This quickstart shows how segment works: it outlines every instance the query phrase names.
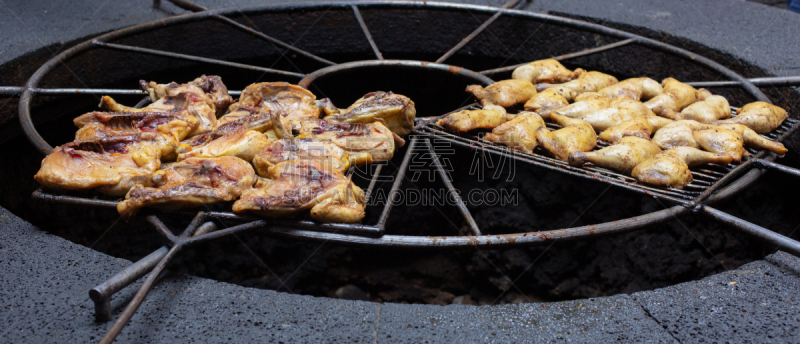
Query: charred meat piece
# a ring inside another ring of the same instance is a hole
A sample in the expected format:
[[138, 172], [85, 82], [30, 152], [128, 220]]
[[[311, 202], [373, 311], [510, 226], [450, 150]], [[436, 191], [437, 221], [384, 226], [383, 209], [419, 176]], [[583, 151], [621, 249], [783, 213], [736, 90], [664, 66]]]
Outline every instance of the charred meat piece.
[[396, 147], [404, 145], [404, 140], [395, 134], [380, 122], [366, 123], [331, 123], [325, 120], [302, 121], [297, 139], [304, 138], [332, 143], [345, 151], [350, 155], [352, 164], [359, 165], [371, 162], [389, 161], [392, 157]]
[[74, 124], [81, 129], [86, 126], [95, 124], [104, 126], [106, 129], [121, 132], [135, 133], [136, 132], [156, 132], [172, 136], [177, 141], [181, 140], [189, 135], [199, 124], [199, 120], [192, 116], [186, 116], [184, 111], [157, 112], [147, 111], [123, 112], [105, 112], [95, 111], [79, 116], [73, 120]]
[[192, 158], [172, 164], [169, 168], [155, 171], [144, 185], [137, 185], [128, 192], [124, 201], [118, 203], [117, 209], [120, 214], [130, 216], [136, 213], [142, 206], [155, 206], [166, 209], [179, 209], [198, 206], [223, 201], [231, 201], [237, 198], [246, 190], [251, 188], [256, 178], [254, 170], [249, 163], [236, 157], [225, 156], [214, 158]]
[[258, 153], [253, 160], [253, 164], [257, 172], [260, 176], [269, 178], [271, 176], [270, 169], [280, 163], [289, 161], [304, 160], [316, 161], [323, 169], [339, 173], [343, 173], [349, 168], [351, 161], [364, 163], [368, 163], [372, 161], [371, 154], [367, 152], [355, 153], [357, 156], [352, 156], [346, 151], [340, 147], [329, 141], [316, 141], [309, 139], [297, 139], [285, 138], [274, 142]]
[[403, 136], [408, 135], [413, 127], [416, 114], [415, 104], [412, 100], [405, 96], [388, 92], [377, 91], [368, 93], [346, 109], [338, 110], [338, 113], [331, 113], [332, 104], [329, 102], [325, 103], [325, 112], [330, 114], [323, 119], [330, 122], [337, 123], [370, 123], [381, 119], [388, 128], [398, 135]]
[[132, 129], [113, 129], [101, 124], [94, 123], [84, 126], [78, 130], [75, 136], [75, 141], [90, 141], [115, 138], [118, 137], [134, 137], [139, 140], [151, 142], [160, 149], [160, 156], [163, 161], [174, 161], [176, 157], [176, 150], [178, 143], [174, 136], [158, 132], [139, 131]]

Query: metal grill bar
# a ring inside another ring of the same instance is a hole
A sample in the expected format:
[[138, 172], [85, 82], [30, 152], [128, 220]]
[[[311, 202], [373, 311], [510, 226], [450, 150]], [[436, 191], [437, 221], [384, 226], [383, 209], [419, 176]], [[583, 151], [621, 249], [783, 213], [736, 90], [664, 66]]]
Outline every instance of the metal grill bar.
[[417, 137], [412, 137], [410, 141], [405, 155], [399, 168], [385, 206], [378, 222], [378, 227], [384, 228], [393, 206], [393, 200], [401, 185], [412, 156], [416, 147], [418, 141]]
[[457, 191], [450, 180], [441, 163], [439, 157], [434, 150], [433, 147], [427, 138], [425, 141], [428, 151], [431, 156], [437, 171], [448, 191], [448, 196], [454, 199], [459, 210], [467, 222], [473, 235], [478, 236], [482, 235], [482, 234], [474, 219]]
[[[560, 61], [572, 58], [589, 55], [601, 52], [626, 45], [637, 41], [637, 39], [631, 38], [609, 44], [576, 52], [553, 57], [551, 58]], [[512, 71], [517, 68], [525, 65], [528, 63], [520, 63], [520, 64], [481, 71], [478, 73], [486, 75], [490, 75], [502, 72], [507, 72]]]
[[384, 59], [372, 37], [368, 28], [364, 21], [359, 9], [356, 5], [351, 5], [354, 15], [357, 20], [369, 43], [378, 60], [382, 60]]
[[767, 229], [723, 212], [708, 206], [702, 206], [703, 214], [743, 232], [775, 245], [780, 249], [784, 250], [796, 256], [800, 257], [800, 242]]
[[[483, 23], [475, 30], [457, 44], [442, 56], [434, 62], [438, 63], [442, 63], [453, 55], [471, 41], [478, 35], [482, 32], [491, 24], [502, 15], [503, 11], [499, 10]], [[506, 9], [514, 7], [521, 0], [508, 0], [500, 9]]]
[[[63, 95], [86, 94], [96, 94], [119, 95], [148, 95], [147, 91], [136, 89], [118, 89], [96, 88], [34, 88], [30, 90], [35, 94], [50, 95]], [[17, 87], [11, 86], [9, 87], [0, 87], [0, 95], [19, 95], [24, 91], [24, 87]], [[227, 92], [231, 95], [241, 95], [241, 90], [230, 90]]]
[[[790, 76], [788, 77], [771, 77], [751, 78], [747, 80], [757, 86], [786, 87], [800, 85], [800, 76]], [[686, 82], [686, 84], [696, 87], [719, 87], [740, 86], [744, 85], [738, 81], [698, 81], [696, 82]]]

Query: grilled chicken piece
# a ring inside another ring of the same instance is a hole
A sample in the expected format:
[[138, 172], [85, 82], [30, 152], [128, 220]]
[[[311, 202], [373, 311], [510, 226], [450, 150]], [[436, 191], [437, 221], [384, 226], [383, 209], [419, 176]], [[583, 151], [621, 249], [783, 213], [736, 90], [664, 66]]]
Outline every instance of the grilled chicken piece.
[[[217, 109], [214, 101], [212, 97], [219, 99], [222, 95], [223, 90], [214, 89], [215, 94], [211, 94], [207, 93], [195, 83], [191, 82], [186, 84], [178, 84], [174, 82], [165, 85], [153, 82], [147, 83], [140, 81], [141, 88], [149, 92], [153, 103], [141, 109], [141, 111], [164, 111], [171, 105], [176, 109], [185, 109], [189, 115], [196, 117], [199, 121], [198, 126], [188, 134], [191, 136], [198, 135], [215, 129], [217, 116], [225, 111], [230, 103], [230, 96], [226, 95], [228, 90], [224, 89], [224, 95], [228, 99], [221, 102], [222, 109]], [[206, 86], [211, 87], [209, 82]]]
[[583, 120], [571, 118], [556, 114], [551, 114], [551, 118], [558, 123], [564, 128], [550, 132], [546, 127], [539, 127], [536, 132], [536, 138], [539, 143], [544, 148], [550, 152], [558, 159], [568, 162], [569, 154], [575, 152], [584, 152], [592, 150], [596, 145], [596, 141], [597, 137], [595, 131], [589, 123]]
[[613, 98], [622, 97], [627, 97], [634, 100], [646, 99], [650, 99], [663, 93], [663, 87], [656, 81], [646, 77], [639, 78], [635, 78], [627, 79], [615, 84], [600, 89], [597, 93]]
[[532, 62], [517, 68], [513, 71], [512, 76], [513, 79], [524, 80], [535, 84], [544, 82], [549, 83], [563, 83], [575, 79], [578, 75], [564, 67], [561, 63], [554, 59], [546, 59]]
[[658, 129], [652, 139], [653, 144], [654, 143], [662, 149], [666, 150], [679, 147], [685, 147], [700, 148], [694, 137], [693, 131], [711, 128], [711, 125], [704, 125], [698, 122], [689, 120], [680, 120], [669, 124], [660, 129]]
[[178, 149], [178, 162], [190, 158], [205, 158], [225, 156], [234, 156], [247, 161], [252, 161], [255, 155], [271, 143], [264, 134], [254, 130], [249, 130], [246, 126], [242, 126], [200, 145], [193, 145], [186, 142], [182, 142]]
[[731, 156], [733, 162], [740, 162], [743, 156], [749, 156], [748, 152], [744, 148], [743, 136], [742, 133], [720, 127], [700, 130], [693, 132], [693, 137], [700, 147], [707, 151], [715, 153], [725, 153]]
[[414, 126], [414, 119], [416, 115], [416, 111], [414, 102], [406, 96], [389, 92], [378, 91], [369, 93], [358, 100], [348, 108], [334, 113], [331, 110], [332, 104], [328, 101], [324, 109], [329, 115], [323, 119], [333, 123], [370, 123], [380, 119], [391, 130], [398, 135], [403, 136], [408, 135]]
[[198, 127], [199, 121], [195, 116], [187, 116], [185, 111], [160, 112], [142, 111], [136, 111], [134, 112], [104, 112], [98, 111], [87, 113], [76, 118], [72, 121], [79, 129], [89, 125], [101, 125], [110, 130], [133, 133], [142, 132], [156, 132], [172, 136], [177, 141], [181, 140], [186, 137]]
[[608, 96], [593, 92], [588, 92], [579, 95], [575, 98], [575, 102], [569, 105], [553, 110], [557, 113], [572, 118], [579, 118], [589, 113], [610, 107], [611, 100]]
[[554, 110], [563, 108], [569, 105], [569, 101], [577, 96], [577, 92], [561, 87], [552, 87], [538, 93], [525, 103], [524, 106], [525, 110], [535, 112], [544, 118], [549, 118], [549, 114]]
[[763, 137], [751, 129], [741, 124], [720, 124], [718, 127], [734, 131], [741, 135], [742, 135], [744, 146], [760, 149], [766, 149], [781, 155], [789, 151], [782, 143], [773, 141]]
[[761, 101], [746, 104], [737, 111], [737, 115], [733, 118], [721, 121], [715, 121], [714, 124], [722, 124], [729, 123], [745, 125], [759, 134], [767, 134], [781, 125], [784, 120], [788, 118], [788, 112], [780, 107]]
[[697, 90], [693, 87], [683, 83], [673, 78], [667, 78], [662, 81], [664, 93], [653, 98], [644, 104], [657, 115], [661, 115], [664, 110], [680, 111], [694, 102], [705, 99], [706, 95], [710, 95]]
[[587, 162], [622, 173], [628, 174], [638, 165], [642, 162], [661, 152], [660, 148], [648, 140], [642, 138], [631, 136], [623, 137], [617, 144], [596, 151], [586, 152], [574, 152], [569, 155], [569, 164], [575, 166], [581, 166]]
[[239, 200], [234, 203], [233, 208], [235, 213], [250, 212], [269, 217], [287, 216], [310, 208], [312, 218], [322, 222], [336, 222], [353, 223], [361, 221], [365, 214], [365, 195], [361, 189], [340, 173], [323, 168], [315, 160], [295, 160], [280, 163], [270, 168], [272, 180], [262, 180], [260, 187], [246, 191]]
[[598, 136], [599, 139], [612, 143], [616, 143], [625, 137], [630, 137], [632, 136], [641, 138], [649, 141], [653, 130], [653, 128], [649, 121], [647, 116], [643, 116], [632, 119], [623, 121], [601, 132]]
[[522, 151], [528, 153], [532, 153], [534, 148], [537, 146], [536, 131], [541, 127], [545, 127], [544, 121], [538, 114], [530, 112], [521, 112], [517, 117], [494, 128], [491, 133], [485, 135], [485, 139], [489, 141], [505, 145]]
[[318, 119], [320, 114], [320, 109], [315, 104], [316, 96], [309, 91], [302, 87], [284, 82], [265, 82], [249, 85], [243, 90], [238, 103], [242, 105], [253, 107], [259, 107], [265, 110], [281, 114], [281, 121], [286, 128], [297, 129], [301, 120]]
[[43, 160], [40, 169], [34, 177], [44, 188], [59, 190], [85, 190], [97, 188], [100, 192], [114, 196], [122, 196], [140, 179], [150, 174], [160, 166], [160, 150], [155, 144], [136, 135], [130, 135], [89, 141], [76, 141], [57, 147], [47, 156]]
[[474, 94], [476, 98], [482, 101], [486, 100], [496, 105], [504, 107], [510, 107], [517, 104], [526, 102], [536, 94], [536, 90], [532, 83], [526, 80], [516, 79], [509, 79], [496, 82], [485, 88], [479, 85], [471, 85], [467, 87], [466, 91]]
[[[232, 98], [228, 93], [227, 88], [222, 82], [220, 76], [210, 76], [202, 75], [202, 76], [186, 84], [187, 85], [197, 87], [207, 95], [214, 107], [216, 116], [219, 116], [225, 113], [232, 102]], [[148, 83], [142, 80], [140, 84], [141, 89], [148, 92], [153, 103], [163, 98], [176, 94], [174, 89], [182, 85], [174, 83], [166, 84], [158, 84], [152, 81]], [[112, 110], [115, 111], [125, 111], [123, 110]]]
[[632, 176], [643, 182], [655, 185], [672, 187], [678, 189], [682, 189], [692, 181], [692, 177], [689, 167], [710, 163], [726, 164], [731, 161], [731, 156], [723, 153], [712, 153], [689, 147], [678, 147], [661, 152], [639, 164], [632, 171]]
[[347, 151], [329, 141], [314, 141], [310, 139], [297, 139], [285, 138], [274, 142], [259, 152], [252, 161], [258, 174], [263, 177], [269, 178], [271, 175], [270, 170], [276, 165], [283, 162], [299, 160], [307, 160], [314, 161], [324, 170], [340, 173], [344, 173], [349, 168], [351, 161], [362, 164], [372, 162], [372, 155], [368, 152], [355, 153], [352, 157]]
[[301, 122], [298, 139], [312, 139], [313, 141], [330, 142], [347, 152], [350, 156], [351, 164], [360, 165], [372, 162], [389, 161], [395, 152], [395, 148], [404, 145], [404, 140], [389, 130], [386, 126], [379, 122], [367, 123], [331, 123], [324, 120], [310, 120]]
[[466, 132], [477, 129], [492, 129], [506, 122], [514, 117], [514, 115], [509, 115], [502, 106], [494, 105], [484, 100], [482, 110], [463, 110], [449, 115], [437, 121], [436, 124], [454, 132]]
[[626, 97], [611, 100], [610, 107], [581, 115], [576, 117], [590, 123], [595, 130], [605, 130], [611, 127], [619, 124], [624, 121], [630, 120], [641, 117], [644, 118], [652, 114], [641, 102], [630, 99]]
[[713, 95], [706, 98], [705, 100], [696, 102], [686, 107], [679, 113], [667, 108], [660, 114], [664, 117], [675, 120], [693, 120], [702, 123], [711, 123], [716, 120], [728, 118], [731, 116], [731, 109], [729, 103], [723, 96]]
[[250, 189], [255, 181], [255, 172], [248, 162], [232, 156], [224, 156], [215, 158], [191, 158], [173, 164], [168, 168], [159, 170], [152, 174], [148, 181], [142, 185], [137, 185], [128, 192], [124, 201], [118, 203], [117, 210], [121, 215], [130, 216], [136, 213], [143, 206], [155, 206], [166, 209], [179, 209], [198, 206], [223, 201], [231, 201], [239, 197], [246, 190]]
[[[554, 87], [562, 87], [573, 91], [577, 94], [588, 92], [596, 92], [604, 88], [617, 83], [618, 81], [616, 78], [610, 75], [595, 71], [591, 71], [587, 72], [580, 69], [575, 71], [581, 75], [576, 79], [562, 84], [537, 84], [536, 87], [537, 91], [543, 91], [546, 89]], [[572, 98], [568, 98], [567, 100], [572, 100]]]
[[654, 115], [651, 111], [651, 114], [647, 116], [647, 119], [653, 129], [653, 132], [656, 132], [667, 125], [668, 125], [674, 122], [675, 121], [659, 116]]
[[75, 136], [75, 141], [91, 141], [115, 138], [116, 137], [134, 137], [138, 140], [146, 141], [150, 142], [160, 149], [160, 156], [162, 161], [174, 161], [177, 156], [175, 151], [178, 145], [178, 143], [173, 136], [157, 132], [143, 132], [130, 129], [113, 129], [101, 124], [93, 123], [82, 127], [77, 132]]

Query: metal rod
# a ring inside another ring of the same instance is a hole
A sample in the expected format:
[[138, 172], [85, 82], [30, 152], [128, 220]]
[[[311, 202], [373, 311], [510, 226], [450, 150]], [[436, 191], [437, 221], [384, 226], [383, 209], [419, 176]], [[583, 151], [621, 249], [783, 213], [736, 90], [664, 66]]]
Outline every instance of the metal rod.
[[[475, 30], [471, 33], [438, 59], [434, 62], [438, 63], [442, 63], [453, 55], [461, 49], [483, 31], [497, 19], [503, 14], [503, 11], [499, 10], [483, 23]], [[508, 0], [500, 9], [507, 9], [512, 7], [516, 5], [520, 0]]]
[[761, 159], [752, 159], [759, 165], [771, 169], [796, 176], [796, 177], [800, 177], [800, 170], [782, 165], [774, 162], [768, 161]]
[[102, 42], [94, 39], [93, 44], [95, 45], [113, 49], [128, 51], [180, 59], [221, 65], [231, 67], [259, 71], [302, 78], [306, 75], [303, 74], [263, 67], [255, 66], [239, 63], [231, 62], [215, 59], [201, 57], [190, 55], [145, 48]]
[[309, 74], [299, 81], [298, 85], [305, 88], [309, 87], [310, 83], [317, 79], [326, 75], [345, 70], [353, 70], [357, 68], [367, 68], [379, 66], [391, 66], [417, 68], [438, 70], [456, 74], [469, 78], [484, 85], [489, 85], [495, 82], [492, 79], [470, 70], [460, 67], [443, 64], [411, 60], [367, 60], [363, 61], [359, 61], [344, 63], [320, 69]]
[[411, 157], [415, 149], [418, 138], [415, 136], [410, 139], [408, 148], [396, 175], [391, 191], [390, 191], [385, 205], [378, 222], [377, 227], [384, 228], [393, 206], [393, 200], [394, 196], [398, 191], [402, 183], [405, 172], [408, 167]]
[[383, 164], [378, 164], [366, 192], [365, 193], [365, 204], [369, 204], [370, 197], [372, 193], [378, 177], [379, 177], [382, 170]]
[[57, 203], [73, 204], [94, 206], [116, 208], [118, 202], [106, 200], [92, 199], [71, 196], [55, 195], [45, 193], [42, 189], [38, 189], [32, 193], [32, 198], [39, 199], [46, 202]]
[[187, 10], [194, 12], [199, 12], [206, 11], [209, 9], [205, 7], [186, 0], [167, 0], [169, 1], [178, 7]]
[[[568, 59], [597, 53], [623, 46], [637, 41], [637, 39], [631, 38], [613, 43], [572, 53], [562, 55], [553, 57], [551, 58], [560, 61]], [[515, 69], [529, 63], [521, 63], [515, 65], [486, 70], [478, 72], [481, 74], [488, 75], [503, 72], [513, 71]]]
[[351, 7], [357, 20], [369, 43], [378, 60], [383, 60], [383, 57], [378, 48], [365, 22], [364, 21], [359, 9], [356, 5], [351, 5]]
[[[36, 94], [49, 95], [58, 95], [81, 94], [99, 94], [122, 95], [148, 95], [148, 92], [140, 89], [118, 89], [96, 88], [35, 88], [31, 91]], [[17, 95], [22, 93], [23, 89], [22, 87], [8, 86], [0, 87], [0, 95]], [[241, 90], [230, 90], [227, 92], [231, 95], [241, 95]]]
[[443, 166], [440, 161], [438, 156], [434, 150], [433, 147], [427, 138], [424, 143], [427, 145], [428, 151], [431, 155], [435, 166], [438, 173], [448, 190], [448, 194], [452, 197], [462, 215], [466, 220], [473, 235], [478, 236], [482, 235], [482, 234], [476, 222], [472, 216], [471, 213], [458, 193], [445, 171]]
[[[771, 77], [749, 78], [748, 81], [757, 86], [764, 86], [781, 87], [796, 86], [800, 85], [800, 76], [791, 76], [787, 77]], [[695, 82], [686, 82], [686, 84], [696, 87], [718, 87], [741, 86], [743, 82], [735, 81], [699, 81]]]
[[727, 224], [738, 230], [756, 237], [762, 240], [775, 245], [781, 249], [794, 255], [800, 257], [800, 242], [744, 220], [707, 206], [703, 206], [703, 213], [708, 216], [723, 223]]
[[146, 218], [148, 222], [150, 222], [160, 234], [168, 240], [174, 245], [178, 243], [178, 239], [164, 224], [160, 219], [154, 215], [148, 215]]

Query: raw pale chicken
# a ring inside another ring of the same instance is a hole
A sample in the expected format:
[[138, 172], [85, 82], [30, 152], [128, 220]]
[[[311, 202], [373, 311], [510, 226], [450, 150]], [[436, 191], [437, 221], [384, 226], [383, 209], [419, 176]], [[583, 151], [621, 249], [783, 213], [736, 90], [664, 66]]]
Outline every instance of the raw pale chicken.
[[467, 87], [466, 91], [472, 93], [481, 101], [486, 100], [496, 105], [504, 107], [510, 107], [519, 103], [524, 103], [536, 95], [536, 90], [533, 84], [527, 80], [513, 79], [509, 79], [496, 82], [485, 88], [479, 85], [471, 85]]
[[737, 116], [726, 120], [712, 122], [715, 124], [722, 124], [726, 123], [741, 124], [746, 126], [760, 134], [765, 134], [770, 132], [780, 126], [784, 120], [788, 118], [787, 111], [779, 107], [759, 100], [758, 102], [750, 103], [744, 106], [737, 111]]
[[648, 140], [632, 136], [622, 138], [617, 144], [596, 151], [586, 152], [574, 152], [569, 155], [569, 163], [574, 166], [580, 166], [588, 162], [623, 173], [629, 173], [640, 163], [661, 152], [660, 148]]
[[561, 63], [554, 59], [546, 59], [532, 62], [517, 68], [513, 71], [512, 76], [513, 79], [525, 80], [534, 84], [545, 82], [548, 83], [563, 83], [571, 80], [577, 77], [576, 73], [573, 72], [564, 67]]
[[663, 87], [656, 81], [646, 77], [639, 78], [635, 78], [627, 79], [615, 84], [600, 89], [597, 93], [613, 98], [622, 97], [627, 97], [634, 100], [649, 99], [657, 96], [663, 93]]
[[578, 119], [574, 119], [564, 116], [556, 114], [551, 114], [551, 118], [558, 123], [564, 128], [550, 132], [546, 127], [539, 127], [536, 132], [537, 141], [547, 150], [552, 153], [555, 157], [563, 161], [568, 161], [569, 154], [575, 152], [584, 152], [592, 150], [596, 145], [597, 136], [591, 125], [586, 121]]
[[502, 144], [522, 151], [528, 153], [532, 153], [533, 149], [537, 146], [537, 142], [535, 134], [538, 128], [545, 127], [544, 121], [538, 114], [530, 112], [521, 112], [517, 117], [493, 129], [491, 133], [487, 134], [484, 138], [489, 141]]
[[686, 107], [679, 113], [670, 109], [666, 109], [660, 114], [663, 116], [675, 120], [693, 120], [702, 123], [711, 123], [716, 120], [728, 118], [731, 116], [731, 109], [729, 103], [723, 96], [713, 95], [706, 98], [705, 100], [696, 102]]
[[682, 189], [693, 180], [689, 167], [710, 163], [726, 164], [731, 161], [731, 156], [723, 153], [721, 154], [706, 152], [695, 148], [687, 147], [680, 147], [664, 151], [652, 157], [637, 165], [632, 171], [632, 176], [643, 182], [655, 185], [672, 187], [678, 189]]
[[389, 92], [378, 91], [369, 93], [358, 100], [348, 108], [335, 112], [331, 110], [332, 104], [328, 101], [324, 108], [329, 115], [323, 119], [333, 123], [370, 123], [382, 120], [388, 128], [398, 135], [404, 136], [409, 134], [414, 125], [414, 119], [416, 115], [416, 111], [414, 102], [406, 96]]

